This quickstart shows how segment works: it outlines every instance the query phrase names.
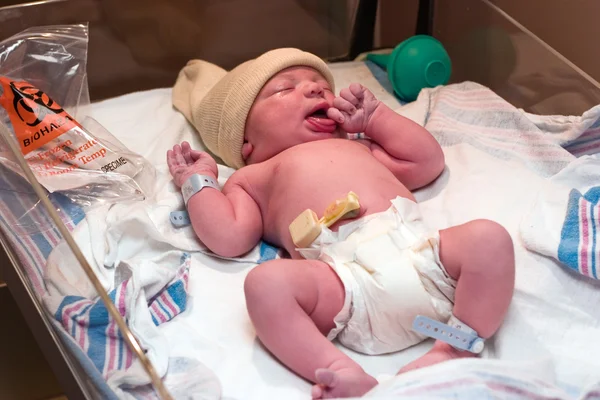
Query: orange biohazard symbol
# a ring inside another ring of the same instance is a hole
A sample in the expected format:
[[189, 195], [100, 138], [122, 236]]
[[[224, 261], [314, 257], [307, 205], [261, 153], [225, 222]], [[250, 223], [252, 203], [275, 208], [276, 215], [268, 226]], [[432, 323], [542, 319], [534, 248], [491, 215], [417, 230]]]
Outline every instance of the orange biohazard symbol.
[[24, 155], [36, 149], [61, 135], [74, 127], [79, 125], [62, 107], [51, 99], [46, 93], [25, 81], [14, 81], [4, 77], [0, 77], [0, 83], [3, 89], [3, 93], [0, 97], [0, 104], [8, 114], [21, 149]]

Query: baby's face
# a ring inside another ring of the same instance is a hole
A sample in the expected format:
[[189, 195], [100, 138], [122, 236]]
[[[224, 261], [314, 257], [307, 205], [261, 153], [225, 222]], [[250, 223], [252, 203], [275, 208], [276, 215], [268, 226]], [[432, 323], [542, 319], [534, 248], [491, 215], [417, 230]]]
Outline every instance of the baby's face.
[[280, 72], [267, 82], [257, 97], [251, 109], [246, 122], [245, 131], [245, 141], [242, 151], [242, 155], [247, 164], [262, 162], [291, 147], [302, 143], [330, 138], [339, 136], [337, 125], [333, 120], [327, 118], [326, 111], [332, 104], [334, 96], [325, 78], [317, 71], [308, 67], [291, 67]]

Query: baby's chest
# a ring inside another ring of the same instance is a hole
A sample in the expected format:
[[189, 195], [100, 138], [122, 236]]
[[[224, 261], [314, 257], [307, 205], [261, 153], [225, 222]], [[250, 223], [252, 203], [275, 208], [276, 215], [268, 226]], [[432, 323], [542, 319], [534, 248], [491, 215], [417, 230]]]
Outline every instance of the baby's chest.
[[310, 152], [304, 151], [289, 155], [288, 157], [282, 157], [276, 168], [273, 168], [273, 174], [286, 175], [304, 174], [310, 176], [317, 174], [323, 177], [360, 166], [367, 167], [375, 161], [373, 157], [365, 147], [336, 148], [318, 148]]

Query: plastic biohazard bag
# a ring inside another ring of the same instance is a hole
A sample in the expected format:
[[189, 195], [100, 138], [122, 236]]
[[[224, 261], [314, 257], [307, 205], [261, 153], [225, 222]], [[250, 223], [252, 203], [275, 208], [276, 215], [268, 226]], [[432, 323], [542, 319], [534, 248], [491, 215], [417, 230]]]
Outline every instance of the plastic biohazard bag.
[[[50, 192], [59, 192], [78, 204], [85, 207], [100, 203], [142, 199], [147, 195], [154, 176], [154, 169], [145, 159], [129, 150], [97, 122], [85, 115], [89, 100], [86, 75], [86, 64], [88, 33], [86, 25], [69, 25], [31, 28], [0, 42], [0, 122], [8, 127], [36, 178]], [[15, 157], [5, 145], [0, 147], [0, 163], [22, 176], [22, 171], [15, 162]]]

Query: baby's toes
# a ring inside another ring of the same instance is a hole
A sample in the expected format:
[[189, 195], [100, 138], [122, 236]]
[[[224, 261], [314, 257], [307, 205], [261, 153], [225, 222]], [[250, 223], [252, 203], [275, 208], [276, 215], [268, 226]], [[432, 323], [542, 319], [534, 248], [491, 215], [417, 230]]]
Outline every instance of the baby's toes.
[[314, 385], [311, 390], [311, 398], [314, 400], [319, 399], [323, 399], [324, 392], [322, 386], [318, 384], [316, 385]]

